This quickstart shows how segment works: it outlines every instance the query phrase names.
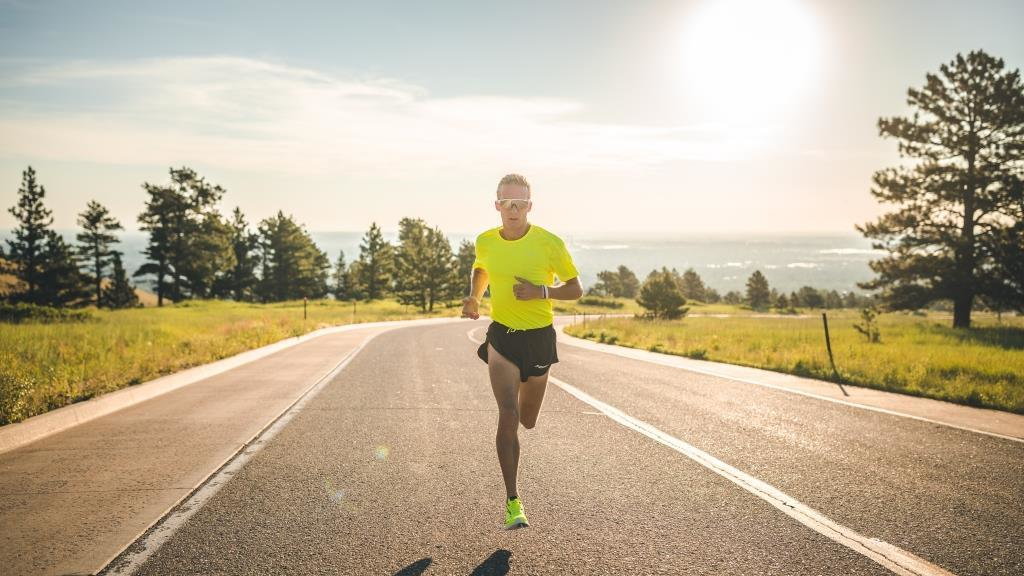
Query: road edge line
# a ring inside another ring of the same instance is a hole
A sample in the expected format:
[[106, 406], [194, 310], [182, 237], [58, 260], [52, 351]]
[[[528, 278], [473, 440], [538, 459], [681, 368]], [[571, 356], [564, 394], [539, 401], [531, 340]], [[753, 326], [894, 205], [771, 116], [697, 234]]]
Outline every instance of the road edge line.
[[655, 427], [593, 397], [560, 379], [550, 376], [549, 380], [579, 400], [595, 408], [620, 424], [671, 448], [756, 496], [812, 530], [870, 559], [891, 571], [902, 576], [955, 576], [955, 574], [898, 547], [875, 538], [867, 538], [852, 529], [837, 523], [767, 483], [742, 471]]
[[[183, 496], [106, 562], [94, 573], [102, 576], [131, 575], [154, 553], [211, 498], [257, 453], [313, 398], [347, 366], [365, 346], [379, 335], [398, 328], [397, 326], [371, 334], [358, 346], [347, 353], [333, 368], [304, 390], [299, 397], [272, 419], [220, 465]], [[119, 561], [120, 557], [137, 544], [142, 544], [142, 550], [127, 554]]]

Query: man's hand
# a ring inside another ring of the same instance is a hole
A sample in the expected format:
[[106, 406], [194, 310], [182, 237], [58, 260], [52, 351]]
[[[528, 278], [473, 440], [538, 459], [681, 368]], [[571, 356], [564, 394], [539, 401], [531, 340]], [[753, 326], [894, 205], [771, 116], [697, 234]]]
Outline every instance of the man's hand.
[[527, 280], [519, 277], [515, 277], [518, 282], [512, 289], [517, 300], [529, 300], [543, 297], [543, 291], [541, 286], [533, 284]]
[[479, 304], [478, 299], [471, 297], [466, 297], [463, 301], [462, 318], [470, 318], [475, 320], [479, 318], [479, 311], [478, 313]]

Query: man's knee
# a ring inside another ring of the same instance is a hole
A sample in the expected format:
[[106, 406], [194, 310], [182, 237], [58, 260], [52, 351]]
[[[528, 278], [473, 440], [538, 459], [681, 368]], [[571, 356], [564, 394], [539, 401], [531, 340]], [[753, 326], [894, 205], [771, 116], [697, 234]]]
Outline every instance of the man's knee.
[[520, 418], [520, 411], [516, 408], [499, 408], [499, 429], [506, 428], [514, 429], [518, 426]]

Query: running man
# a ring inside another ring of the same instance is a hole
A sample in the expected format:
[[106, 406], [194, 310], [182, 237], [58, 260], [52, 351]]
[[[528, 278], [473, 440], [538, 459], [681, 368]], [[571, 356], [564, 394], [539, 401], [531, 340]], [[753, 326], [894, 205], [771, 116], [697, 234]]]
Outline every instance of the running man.
[[[507, 495], [505, 529], [527, 526], [528, 522], [517, 489], [517, 477], [520, 454], [518, 431], [520, 423], [529, 430], [535, 426], [544, 396], [550, 365], [558, 362], [551, 299], [575, 300], [583, 296], [577, 270], [562, 240], [550, 232], [526, 220], [532, 206], [529, 183], [519, 174], [510, 174], [502, 178], [498, 186], [495, 207], [500, 213], [502, 225], [484, 232], [477, 237], [470, 296], [464, 299], [462, 317], [477, 319], [481, 297], [490, 284], [492, 322], [488, 328], [486, 338], [476, 353], [488, 366], [491, 385], [499, 410], [496, 447]], [[563, 283], [553, 286], [555, 275]]]

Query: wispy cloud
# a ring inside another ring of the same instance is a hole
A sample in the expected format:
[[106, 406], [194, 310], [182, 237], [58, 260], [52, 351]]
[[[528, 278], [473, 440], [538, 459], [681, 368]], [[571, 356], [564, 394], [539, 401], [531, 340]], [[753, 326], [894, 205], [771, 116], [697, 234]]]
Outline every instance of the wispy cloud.
[[7, 61], [0, 64], [0, 155], [119, 164], [167, 165], [171, 163], [199, 161], [232, 169], [291, 173], [410, 174], [515, 160], [523, 169], [632, 170], [685, 160], [734, 160], [755, 150], [757, 143], [723, 139], [715, 126], [663, 127], [595, 123], [581, 120], [584, 104], [569, 99], [484, 96], [435, 97], [423, 88], [392, 79], [345, 78], [319, 71], [260, 60], [231, 57], [202, 57], [100, 62], [35, 63]]

